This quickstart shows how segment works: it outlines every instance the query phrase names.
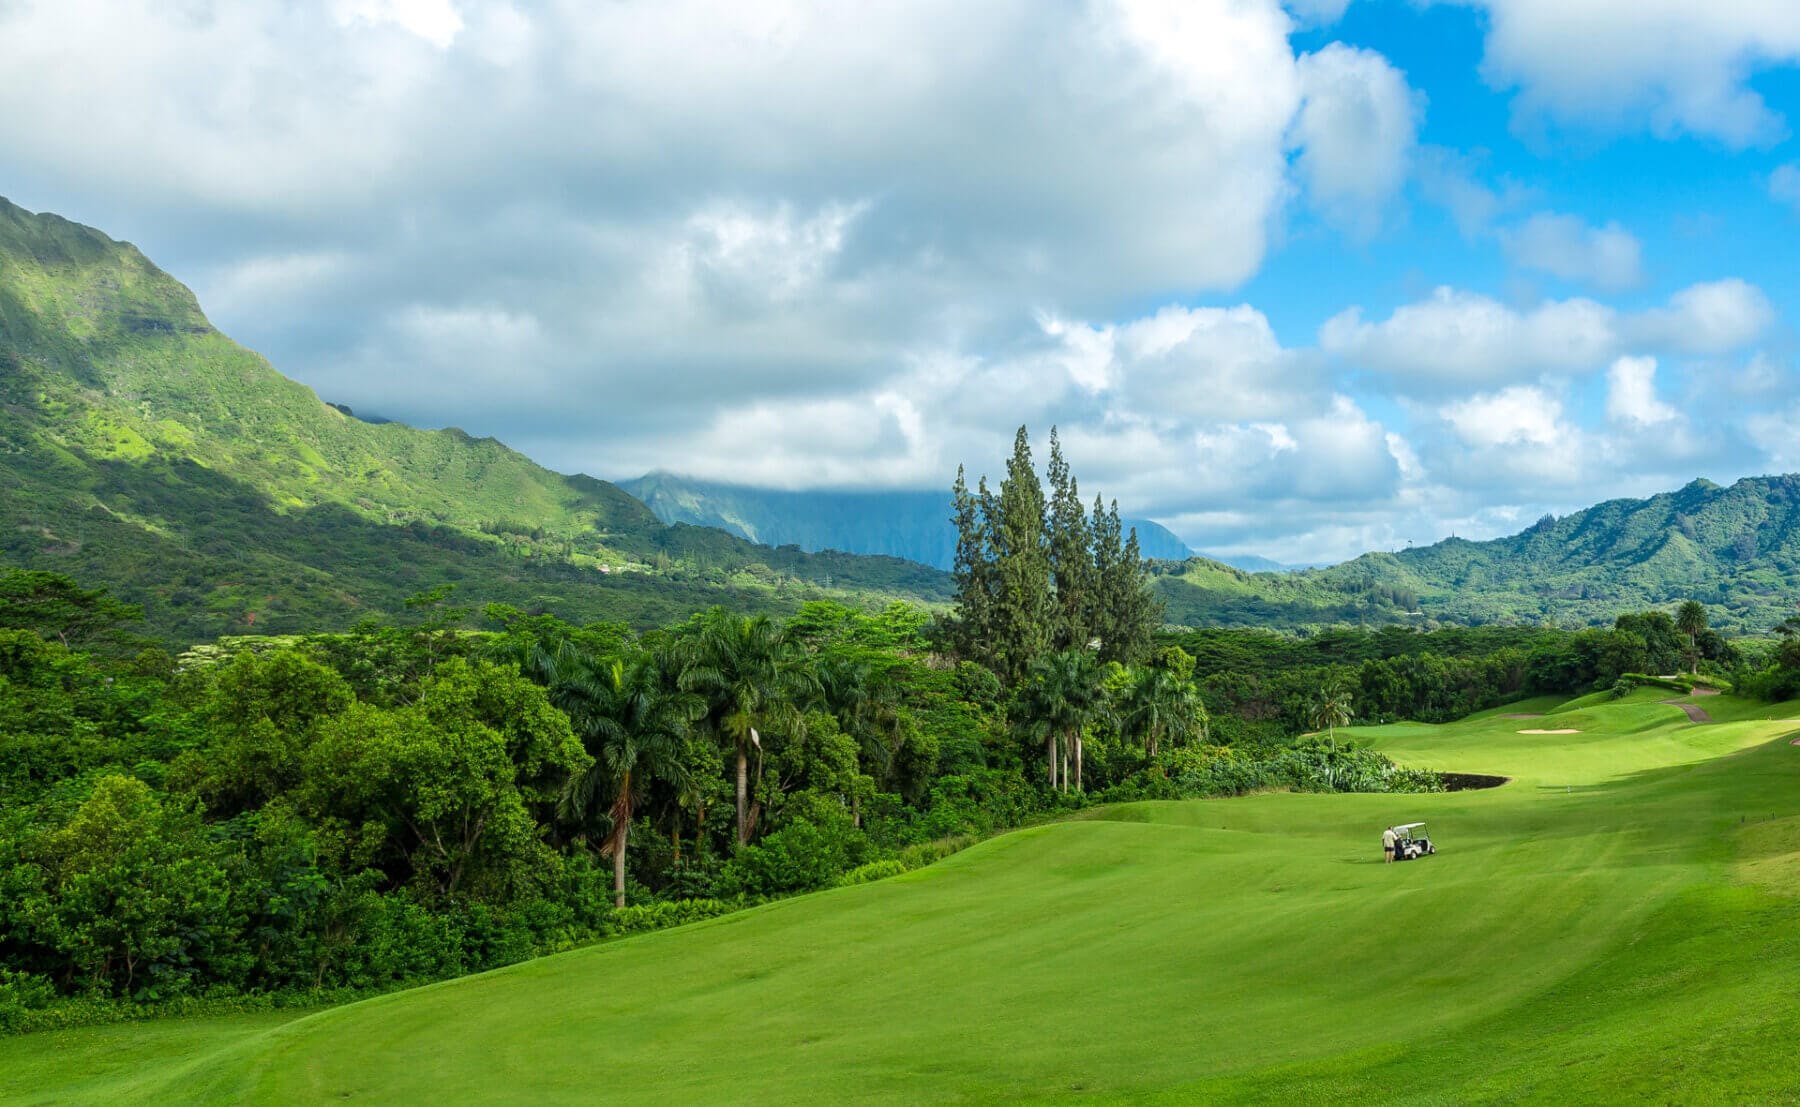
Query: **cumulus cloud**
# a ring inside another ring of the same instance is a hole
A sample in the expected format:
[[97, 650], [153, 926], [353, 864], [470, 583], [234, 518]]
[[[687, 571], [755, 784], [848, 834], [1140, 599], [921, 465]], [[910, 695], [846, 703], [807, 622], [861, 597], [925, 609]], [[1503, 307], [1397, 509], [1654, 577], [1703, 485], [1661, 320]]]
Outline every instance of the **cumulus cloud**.
[[1717, 355], [1743, 349], [1758, 340], [1774, 324], [1774, 311], [1761, 290], [1739, 278], [1693, 285], [1674, 294], [1665, 307], [1627, 314], [1591, 299], [1551, 300], [1522, 311], [1480, 294], [1440, 286], [1427, 300], [1399, 306], [1384, 322], [1365, 322], [1359, 308], [1350, 308], [1324, 323], [1319, 336], [1322, 348], [1356, 366], [1414, 386], [1441, 387], [1495, 384], [1550, 373], [1569, 374], [1596, 371], [1623, 353], [1646, 349]]
[[1480, 394], [1447, 405], [1441, 410], [1445, 419], [1467, 444], [1482, 448], [1514, 445], [1544, 447], [1558, 446], [1571, 436], [1574, 430], [1563, 423], [1561, 402], [1540, 388], [1516, 386], [1495, 393]]
[[1302, 105], [1290, 131], [1290, 142], [1299, 149], [1297, 167], [1310, 199], [1328, 219], [1367, 238], [1382, 225], [1386, 209], [1407, 179], [1424, 99], [1408, 85], [1403, 74], [1378, 53], [1334, 43], [1299, 59]]
[[1614, 422], [1640, 428], [1654, 427], [1674, 421], [1678, 414], [1675, 408], [1657, 398], [1655, 387], [1656, 359], [1648, 357], [1623, 357], [1616, 360], [1608, 370], [1607, 417]]
[[[195, 286], [222, 326], [335, 400], [422, 422], [491, 420], [484, 428], [559, 466], [623, 476], [613, 448], [621, 431], [701, 424], [749, 396], [832, 398], [898, 380], [917, 359], [996, 352], [1040, 339], [1039, 317], [1111, 319], [1156, 297], [1231, 287], [1257, 272], [1300, 176], [1318, 202], [1346, 212], [1385, 202], [1403, 175], [1412, 111], [1403, 79], [1371, 52], [1327, 49], [1300, 61], [1286, 39], [1293, 22], [1276, 0], [1116, 0], [1049, 10], [1022, 0], [980, 5], [884, 0], [852, 9], [819, 0], [753, 6], [707, 2], [518, 5], [502, 0], [338, 0], [315, 6], [96, 0], [16, 0], [0, 5], [0, 94], [37, 108], [0, 117], [0, 145], [27, 195], [56, 196], [62, 212], [129, 236]], [[420, 329], [418, 319], [488, 320], [493, 335], [470, 348], [507, 369], [450, 366], [456, 351]], [[544, 380], [566, 398], [554, 411], [530, 412], [507, 375]], [[457, 380], [467, 393], [420, 392], [427, 379]], [[529, 343], [499, 321], [535, 319]]]
[[1615, 221], [1597, 228], [1574, 216], [1543, 212], [1499, 233], [1503, 249], [1516, 265], [1548, 273], [1560, 279], [1614, 291], [1633, 287], [1643, 282], [1640, 242]]
[[1360, 367], [1419, 383], [1481, 385], [1549, 371], [1573, 372], [1596, 367], [1617, 347], [1616, 312], [1588, 298], [1546, 302], [1523, 312], [1480, 294], [1440, 286], [1427, 300], [1399, 306], [1385, 322], [1364, 322], [1359, 308], [1351, 308], [1327, 321], [1320, 332], [1322, 348]]
[[1800, 8], [1786, 0], [1741, 0], [1720, 4], [1701, 4], [1688, 0], [1449, 0], [1485, 11], [1489, 27], [1482, 73], [1496, 87], [1518, 89], [1514, 112], [1521, 126], [1535, 127], [1548, 122], [1623, 131], [1648, 130], [1660, 136], [1695, 134], [1738, 146], [1767, 144], [1786, 135], [1787, 121], [1770, 107], [1749, 81], [1761, 68], [1800, 61]]
[[1667, 348], [1691, 354], [1716, 355], [1743, 348], [1758, 340], [1775, 322], [1776, 314], [1766, 295], [1759, 288], [1737, 277], [1693, 285], [1674, 294], [1665, 308], [1648, 311], [1625, 320], [1624, 331], [1629, 341], [1642, 345]]

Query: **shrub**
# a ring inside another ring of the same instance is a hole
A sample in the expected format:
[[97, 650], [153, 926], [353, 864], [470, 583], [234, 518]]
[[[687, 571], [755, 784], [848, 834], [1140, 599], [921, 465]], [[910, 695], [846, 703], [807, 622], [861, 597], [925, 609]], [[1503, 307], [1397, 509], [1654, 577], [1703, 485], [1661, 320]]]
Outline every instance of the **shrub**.
[[742, 892], [754, 895], [767, 895], [810, 890], [826, 886], [845, 866], [845, 849], [842, 841], [824, 832], [805, 819], [797, 819], [758, 843], [744, 847], [725, 868], [720, 880], [721, 888], [734, 882]]
[[840, 876], [836, 882], [838, 886], [848, 886], [864, 884], [903, 874], [909, 870], [903, 862], [895, 859], [888, 859], [866, 863]]
[[623, 935], [664, 929], [722, 915], [738, 909], [744, 905], [715, 899], [690, 899], [669, 901], [626, 907], [613, 912], [607, 928], [611, 934]]
[[23, 1027], [32, 1012], [48, 1007], [56, 997], [54, 985], [46, 978], [25, 972], [16, 972], [0, 967], [0, 1033], [10, 1032]]
[[952, 855], [974, 844], [975, 837], [967, 835], [958, 835], [912, 845], [901, 851], [899, 861], [908, 870], [920, 868]]

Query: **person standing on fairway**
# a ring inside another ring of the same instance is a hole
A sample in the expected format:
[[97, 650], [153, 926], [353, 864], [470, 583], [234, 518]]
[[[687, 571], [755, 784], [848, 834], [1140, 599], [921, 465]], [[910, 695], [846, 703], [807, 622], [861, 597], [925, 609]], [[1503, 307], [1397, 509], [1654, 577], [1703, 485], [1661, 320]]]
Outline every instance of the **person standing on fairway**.
[[1382, 836], [1384, 859], [1384, 863], [1392, 863], [1395, 859], [1395, 852], [1397, 836], [1394, 829], [1391, 825], [1384, 832]]

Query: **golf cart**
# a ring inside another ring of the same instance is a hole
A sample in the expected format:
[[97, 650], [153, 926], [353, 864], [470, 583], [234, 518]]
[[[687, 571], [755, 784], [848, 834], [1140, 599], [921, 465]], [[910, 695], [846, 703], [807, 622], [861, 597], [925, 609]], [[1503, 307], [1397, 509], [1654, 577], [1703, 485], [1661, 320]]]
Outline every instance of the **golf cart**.
[[1423, 829], [1425, 824], [1421, 822], [1397, 826], [1394, 828], [1398, 836], [1395, 845], [1395, 861], [1401, 861], [1418, 859], [1435, 853], [1435, 847]]

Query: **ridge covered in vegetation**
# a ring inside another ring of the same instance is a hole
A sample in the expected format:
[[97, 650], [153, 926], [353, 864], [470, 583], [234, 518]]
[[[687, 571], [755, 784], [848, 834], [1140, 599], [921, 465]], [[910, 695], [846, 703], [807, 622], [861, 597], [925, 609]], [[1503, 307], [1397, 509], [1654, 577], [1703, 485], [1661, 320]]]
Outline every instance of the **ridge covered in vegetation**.
[[1204, 559], [1158, 566], [1158, 587], [1173, 623], [1190, 625], [1277, 626], [1392, 623], [1414, 624], [1515, 622], [1575, 627], [1609, 623], [1618, 612], [1696, 599], [1705, 605], [1715, 626], [1762, 634], [1793, 613], [1800, 593], [1800, 474], [1742, 478], [1727, 489], [1704, 480], [1641, 500], [1613, 500], [1558, 518], [1547, 516], [1517, 535], [1480, 542], [1457, 538], [1395, 552], [1372, 552], [1329, 568], [1277, 575], [1245, 573]]
[[651, 625], [714, 603], [792, 611], [809, 597], [940, 600], [949, 594], [946, 576], [896, 559], [770, 550], [706, 528], [664, 526], [640, 502], [607, 482], [552, 473], [492, 439], [357, 420], [213, 329], [190, 292], [131, 246], [50, 214], [34, 215], [0, 199], [0, 505], [10, 525], [0, 537], [0, 556], [15, 565], [76, 574], [144, 605], [149, 629], [173, 645], [234, 633], [345, 628], [363, 613], [396, 613], [407, 595], [445, 581], [461, 582], [466, 597]]

